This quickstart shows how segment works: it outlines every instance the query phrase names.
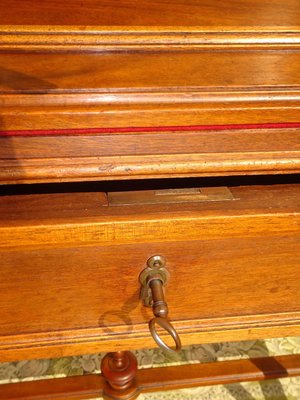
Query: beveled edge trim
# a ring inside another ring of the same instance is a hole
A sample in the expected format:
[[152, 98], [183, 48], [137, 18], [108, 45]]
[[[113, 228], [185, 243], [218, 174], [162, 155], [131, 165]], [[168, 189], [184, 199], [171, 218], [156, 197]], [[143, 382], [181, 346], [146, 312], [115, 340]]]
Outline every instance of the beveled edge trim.
[[[44, 89], [26, 90], [8, 90], [0, 89], [0, 96], [2, 107], [18, 107], [18, 108], [59, 106], [63, 109], [74, 106], [82, 105], [103, 106], [126, 105], [133, 107], [136, 105], [173, 104], [177, 104], [189, 106], [197, 104], [211, 106], [222, 102], [224, 108], [231, 103], [238, 103], [290, 102], [296, 102], [300, 100], [300, 85], [287, 85], [279, 84], [272, 86], [240, 86], [232, 87], [216, 86], [210, 87], [198, 86], [176, 87], [171, 86], [147, 88], [146, 87], [136, 88], [92, 88], [82, 89], [78, 88], [74, 89], [48, 89], [46, 94]], [[279, 123], [284, 123], [289, 122], [284, 120]], [[273, 123], [272, 120], [267, 123]]]
[[24, 51], [52, 51], [56, 52], [63, 51], [133, 51], [146, 50], [165, 51], [175, 50], [238, 49], [242, 48], [255, 49], [298, 49], [300, 45], [300, 30], [298, 26], [253, 28], [255, 27], [212, 27], [202, 26], [196, 27], [185, 26], [179, 27], [165, 26], [149, 27], [127, 26], [89, 26], [84, 29], [80, 26], [19, 26], [1, 25], [0, 30], [0, 38], [1, 51], [19, 50]]
[[273, 25], [261, 27], [244, 25], [243, 27], [234, 25], [230, 26], [211, 26], [195, 25], [191, 26], [183, 25], [182, 26], [166, 25], [141, 26], [135, 25], [98, 25], [88, 25], [84, 26], [80, 25], [10, 25], [0, 24], [0, 32], [9, 34], [17, 32], [18, 33], [35, 33], [52, 34], [56, 32], [59, 33], [71, 33], [76, 34], [80, 33], [85, 34], [97, 33], [104, 34], [130, 34], [135, 33], [139, 34], [158, 33], [177, 33], [182, 34], [182, 32], [197, 33], [206, 33], [210, 32], [217, 33], [269, 33], [300, 33], [300, 29], [299, 25], [289, 25], [285, 26]]
[[[193, 101], [193, 93], [188, 92], [187, 101], [183, 101], [184, 97], [167, 90], [163, 93], [156, 94], [141, 91], [140, 93], [115, 93], [110, 95], [107, 93], [95, 94], [91, 104], [87, 107], [86, 101], [91, 94], [77, 94], [77, 99], [70, 94], [62, 93], [43, 95], [14, 93], [0, 93], [1, 111], [1, 129], [6, 132], [33, 129], [43, 130], [70, 129], [82, 129], [94, 127], [116, 128], [143, 127], [182, 126], [205, 126], [245, 124], [284, 123], [299, 123], [300, 93], [297, 89], [285, 88], [286, 92], [284, 95], [281, 87], [278, 91], [271, 89], [267, 97], [265, 92], [260, 100], [260, 87], [255, 87], [250, 93], [240, 90], [235, 93], [231, 91], [222, 93], [212, 90], [205, 94], [204, 101], [197, 98]], [[107, 101], [111, 95], [111, 104]]]
[[197, 177], [229, 175], [257, 174], [300, 173], [300, 151], [271, 151], [269, 152], [229, 153], [177, 154], [128, 156], [113, 156], [95, 157], [27, 159], [20, 160], [8, 159], [0, 160], [0, 184], [9, 184], [43, 182], [81, 181], [86, 180], [113, 180], [176, 177]]
[[[0, 363], [24, 358], [28, 359], [48, 357], [57, 357], [103, 351], [114, 351], [124, 349], [135, 349], [156, 346], [148, 330], [148, 324], [146, 323], [132, 325], [129, 331], [127, 326], [115, 326], [113, 332], [108, 333], [106, 328], [96, 328], [76, 329], [64, 331], [57, 331], [1, 336], [0, 341]], [[248, 340], [253, 339], [296, 335], [300, 335], [300, 312], [289, 312], [291, 313], [265, 314], [258, 315], [207, 319], [203, 320], [199, 319], [179, 321], [171, 321], [180, 335], [183, 345], [198, 343], [210, 343], [214, 341], [221, 341]], [[162, 333], [162, 339], [167, 336]]]

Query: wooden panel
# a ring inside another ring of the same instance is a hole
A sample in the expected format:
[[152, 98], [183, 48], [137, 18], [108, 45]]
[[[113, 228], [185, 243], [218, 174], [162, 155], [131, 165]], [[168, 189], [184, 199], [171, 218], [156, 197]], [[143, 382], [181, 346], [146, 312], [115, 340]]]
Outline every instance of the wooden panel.
[[187, 26], [203, 26], [218, 27], [222, 26], [237, 27], [250, 26], [268, 29], [276, 27], [298, 27], [300, 16], [298, 0], [274, 0], [271, 5], [267, 0], [259, 1], [253, 1], [245, 0], [228, 2], [224, 0], [218, 0], [210, 4], [202, 0], [197, 2], [190, 0], [184, 2], [185, 13], [183, 18], [182, 11], [183, 3], [178, 0], [161, 2], [157, 0], [109, 0], [104, 1], [90, 0], [86, 1], [84, 5], [78, 0], [67, 0], [61, 4], [50, 0], [41, 3], [37, 0], [22, 1], [18, 0], [2, 0], [1, 4], [0, 23], [7, 25], [69, 25], [128, 26], [176, 26], [181, 28], [183, 24]]
[[[123, 93], [123, 102], [131, 103], [133, 99], [131, 92], [135, 97], [137, 92], [144, 94], [136, 97], [140, 102], [144, 104], [148, 92], [153, 93], [152, 98], [161, 101], [163, 92], [166, 99], [170, 98], [169, 91], [176, 93], [184, 92], [188, 96], [179, 98], [180, 103], [209, 100], [206, 92], [223, 88], [221, 95], [231, 90], [237, 92], [236, 97], [247, 97], [248, 93], [241, 93], [242, 88], [267, 90], [278, 88], [282, 99], [289, 94], [285, 89], [291, 90], [291, 96], [295, 90], [299, 89], [300, 79], [299, 65], [300, 57], [298, 52], [287, 52], [283, 51], [269, 52], [258, 51], [248, 52], [233, 51], [209, 52], [200, 52], [191, 53], [187, 52], [157, 53], [153, 52], [144, 54], [140, 53], [100, 54], [79, 54], [67, 53], [61, 54], [51, 53], [46, 55], [37, 53], [19, 54], [14, 52], [1, 54], [1, 82], [0, 89], [1, 93], [38, 93], [73, 92], [77, 90], [92, 91], [97, 91], [102, 94], [102, 102], [113, 104], [121, 100], [119, 92]], [[197, 87], [199, 93], [204, 92], [205, 97], [200, 98], [197, 94]], [[91, 105], [91, 100], [101, 101], [101, 97], [95, 98], [91, 97], [89, 104]], [[254, 97], [259, 100], [261, 95], [254, 92]], [[52, 105], [56, 105], [57, 101], [52, 97]], [[39, 105], [43, 104], [44, 99], [39, 99]], [[7, 99], [8, 104], [15, 99]], [[71, 96], [66, 98], [73, 101]], [[173, 102], [177, 97], [173, 96]]]
[[[32, 137], [24, 139], [11, 136], [1, 139], [2, 148], [0, 152], [1, 183], [27, 183], [107, 179], [152, 178], [252, 174], [296, 173], [300, 171], [299, 142], [298, 134], [300, 117], [299, 108], [299, 53], [283, 51], [269, 52], [258, 51], [245, 52], [211, 51], [159, 53], [155, 52], [141, 53], [52, 53], [48, 54], [8, 52], [0, 55], [2, 72], [0, 82], [0, 100], [2, 104], [0, 118], [0, 136], [23, 132], [31, 135], [36, 131], [55, 130], [55, 136], [63, 135], [58, 139], [46, 137], [42, 139]], [[242, 128], [237, 132], [225, 131], [227, 125], [236, 127], [240, 124], [254, 124], [256, 129], [248, 131]], [[73, 137], [80, 128], [92, 128], [96, 136]], [[211, 132], [184, 131], [184, 127], [205, 126]], [[222, 125], [225, 129], [221, 132], [209, 127]], [[116, 129], [108, 134], [101, 134], [101, 129]], [[267, 132], [264, 124], [270, 124], [274, 127]], [[127, 128], [127, 133], [122, 135], [122, 128]], [[178, 132], [161, 131], [165, 128]], [[152, 133], [146, 132], [148, 127], [153, 129]], [[259, 130], [255, 124], [260, 124]]]
[[1, 131], [18, 130], [51, 129], [144, 127], [242, 124], [299, 122], [299, 54], [295, 52], [209, 52], [160, 54], [156, 53], [108, 54], [48, 54], [46, 58], [41, 54], [1, 54], [1, 93], [0, 98], [2, 102], [0, 127]]
[[166, 292], [171, 318], [186, 344], [198, 341], [209, 342], [222, 338], [228, 340], [300, 333], [299, 284], [300, 239], [299, 232], [300, 206], [299, 185], [273, 187], [233, 188], [234, 201], [181, 204], [164, 204], [141, 206], [110, 207], [96, 194], [77, 194], [72, 202], [72, 194], [34, 196], [6, 197], [1, 198], [1, 255], [2, 265], [0, 275], [0, 360], [65, 355], [107, 350], [153, 346], [147, 325], [152, 311], [144, 308], [140, 302], [138, 277], [150, 255], [160, 254], [166, 257], [171, 277]]
[[1, 323], [0, 336], [45, 332], [73, 331], [76, 335], [76, 329], [99, 328], [108, 334], [123, 335], [135, 330], [135, 326], [142, 324], [147, 334], [146, 323], [151, 317], [151, 310], [144, 309], [139, 299], [139, 274], [146, 265], [146, 261], [151, 255], [160, 254], [166, 258], [167, 266], [171, 276], [169, 285], [166, 289], [166, 296], [170, 310], [170, 317], [180, 329], [180, 321], [195, 321], [193, 325], [201, 326], [201, 319], [207, 330], [215, 325], [214, 317], [221, 323], [222, 319], [230, 321], [232, 325], [247, 325], [242, 316], [253, 316], [264, 314], [264, 325], [269, 323], [267, 314], [295, 313], [300, 317], [299, 273], [300, 237], [268, 237], [256, 238], [242, 238], [207, 241], [153, 243], [118, 247], [74, 247], [66, 249], [56, 249], [6, 252], [2, 253], [0, 312]]
[[297, 49], [300, 43], [299, 26], [299, 6], [297, 0], [274, 0], [271, 7], [267, 0], [260, 1], [256, 0], [230, 1], [220, 0], [209, 3], [203, 0], [182, 2], [178, 0], [173, 1], [127, 0], [117, 0], [101, 1], [89, 0], [84, 2], [68, 0], [62, 3], [51, 0], [40, 2], [36, 0], [2, 0], [0, 7], [0, 52], [14, 49], [22, 51], [130, 51], [134, 50], [165, 51], [177, 49], [240, 48]]
[[[151, 242], [186, 241], [186, 231], [190, 240], [199, 240], [262, 235], [269, 233], [280, 236], [283, 232], [293, 234], [299, 230], [300, 185], [275, 185], [271, 186], [234, 187], [230, 188], [235, 201], [183, 204], [138, 205], [119, 207], [106, 207], [107, 201], [102, 193], [63, 194], [11, 196], [0, 197], [0, 227], [1, 247], [12, 249], [27, 246], [36, 246], [44, 248], [46, 246], [71, 247], [75, 245], [113, 245]], [[158, 219], [160, 224], [160, 229], [155, 229]], [[291, 218], [295, 223], [291, 224]]]
[[299, 128], [267, 129], [232, 129], [197, 131], [177, 131], [175, 127], [173, 132], [163, 132], [159, 130], [148, 133], [142, 131], [138, 133], [129, 132], [125, 133], [118, 132], [114, 133], [85, 134], [79, 135], [62, 132], [56, 135], [50, 136], [45, 135], [28, 137], [14, 136], [0, 138], [0, 160], [10, 159], [15, 160], [22, 164], [25, 159], [40, 159], [42, 154], [44, 158], [74, 158], [74, 168], [76, 168], [76, 157], [104, 157], [117, 155], [119, 157], [126, 156], [161, 155], [161, 160], [163, 164], [165, 154], [213, 154], [216, 160], [220, 153], [232, 153], [232, 157], [235, 153], [269, 153], [280, 152], [283, 158], [291, 152], [300, 151], [300, 122]]
[[101, 179], [110, 180], [148, 177], [149, 178], [175, 176], [196, 176], [254, 174], [295, 173], [300, 171], [300, 130], [294, 128], [276, 129], [260, 129], [165, 132], [137, 133], [81, 135], [30, 137], [0, 137], [0, 183], [40, 182], [78, 180], [94, 180]]

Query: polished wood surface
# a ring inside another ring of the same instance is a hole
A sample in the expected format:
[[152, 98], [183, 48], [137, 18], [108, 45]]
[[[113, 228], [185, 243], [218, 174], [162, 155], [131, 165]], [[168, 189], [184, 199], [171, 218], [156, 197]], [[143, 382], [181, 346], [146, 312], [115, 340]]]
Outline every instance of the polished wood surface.
[[172, 126], [250, 124], [299, 122], [299, 67], [300, 57], [297, 52], [214, 52], [189, 54], [176, 52], [171, 54], [79, 54], [50, 54], [46, 57], [42, 54], [0, 54], [2, 72], [0, 88], [0, 98], [2, 102], [0, 127], [1, 131], [20, 130], [36, 130], [89, 128], [152, 127]]
[[[288, 125], [299, 122], [299, 57], [297, 52], [235, 52], [209, 52], [160, 54], [156, 53], [110, 54], [50, 54], [46, 55], [33, 53], [23, 54], [9, 53], [0, 55], [2, 71], [0, 87], [2, 105], [0, 117], [0, 142], [1, 183], [42, 182], [77, 180], [119, 179], [225, 175], [299, 172], [299, 128]], [[94, 135], [86, 134], [77, 135], [76, 130], [81, 128], [94, 128]], [[48, 135], [22, 138], [19, 134], [27, 135], [49, 130]], [[265, 124], [280, 124], [277, 129], [264, 128]], [[110, 134], [100, 131], [104, 128], [115, 128]], [[248, 129], [231, 129], [245, 123]], [[223, 131], [208, 127], [223, 125]], [[205, 124], [207, 133], [200, 129]], [[251, 123], [260, 125], [251, 129]], [[128, 133], [122, 133], [122, 128], [126, 128]], [[184, 127], [192, 127], [188, 132]], [[147, 128], [152, 128], [152, 132], [147, 132]], [[10, 136], [2, 136], [10, 132]]]
[[1, 70], [0, 98], [2, 103], [0, 130], [26, 130], [125, 127], [145, 127], [269, 123], [299, 122], [299, 67], [300, 57], [297, 52], [279, 52], [226, 52], [155, 54], [90, 54], [86, 55], [70, 54], [48, 54], [46, 58], [43, 54], [0, 54]]
[[[270, 5], [266, 0], [218, 1], [209, 4], [201, 0], [184, 2], [127, 0], [98, 2], [94, 1], [38, 2], [33, 0], [8, 2], [3, 0], [0, 6], [0, 137], [1, 184], [70, 181], [132, 179], [247, 174], [299, 173], [299, 126], [283, 126], [300, 122], [299, 104], [299, 53], [300, 35], [298, 2], [294, 0], [277, 0]], [[234, 138], [231, 131], [216, 135], [199, 133], [197, 128], [223, 126], [250, 125], [260, 125], [251, 136], [240, 126], [240, 134]], [[50, 137], [18, 139], [14, 136], [46, 134], [60, 136], [56, 143]], [[80, 129], [93, 129], [94, 137], [75, 138]], [[264, 132], [264, 124], [279, 124], [277, 131]], [[110, 136], [96, 130], [115, 129]], [[194, 127], [194, 132], [187, 132], [179, 128]], [[141, 136], [136, 135], [129, 128], [138, 129]], [[173, 129], [162, 134], [161, 128]], [[153, 127], [151, 134], [142, 131]], [[119, 134], [126, 128], [128, 136]]]
[[137, 359], [133, 353], [128, 351], [118, 351], [116, 352], [106, 354], [101, 361], [101, 373], [105, 381], [102, 395], [104, 399], [112, 400], [116, 399], [125, 400], [135, 400], [140, 393], [136, 381], [138, 364]]
[[[185, 26], [210, 27], [259, 27], [266, 30], [290, 28], [294, 27], [295, 31], [299, 30], [300, 11], [298, 0], [274, 0], [271, 5], [267, 0], [232, 0], [228, 1], [219, 0], [209, 3], [202, 0], [187, 0], [183, 3], [179, 0], [168, 1], [150, 0], [106, 0], [100, 2], [96, 0], [87, 0], [83, 3], [79, 0], [68, 0], [61, 2], [50, 0], [43, 2], [36, 0], [1, 0], [0, 21], [1, 25], [43, 25], [56, 26], [69, 25], [126, 27], [139, 26], [173, 26], [181, 29]], [[183, 5], [185, 13], [183, 15]]]
[[300, 128], [286, 128], [284, 129], [246, 129], [199, 131], [149, 132], [100, 134], [39, 136], [35, 137], [0, 137], [0, 182], [3, 184], [95, 180], [100, 179], [105, 180], [174, 177], [246, 175], [255, 174], [286, 174], [300, 172]]
[[[218, 362], [170, 367], [162, 367], [150, 369], [142, 369], [138, 370], [136, 385], [138, 389], [138, 393], [143, 393], [209, 385], [228, 384], [236, 382], [259, 381], [270, 379], [299, 376], [300, 372], [300, 363], [298, 354], [297, 355], [283, 356]], [[1, 385], [0, 400], [65, 400], [66, 398], [70, 400], [88, 400], [99, 397], [103, 392], [105, 385], [103, 377], [95, 375], [85, 375], [81, 376], [38, 381], [12, 384], [8, 385]]]
[[[296, 94], [299, 89], [300, 79], [299, 65], [300, 55], [297, 51], [288, 53], [283, 51], [271, 52], [256, 51], [248, 52], [199, 52], [192, 53], [186, 52], [156, 53], [86, 54], [51, 54], [27, 53], [23, 54], [9, 53], [1, 54], [1, 81], [0, 88], [1, 94], [9, 93], [48, 94], [53, 93], [80, 94], [97, 92], [101, 101], [109, 100], [113, 105], [123, 98], [123, 102], [129, 104], [134, 100], [144, 103], [147, 98], [158, 101], [172, 97], [173, 101], [187, 102], [192, 103], [196, 101], [215, 101], [220, 97], [232, 94], [231, 102], [240, 97], [249, 97], [249, 101], [263, 99], [267, 92], [277, 100], [288, 98]], [[29, 95], [27, 105], [37, 106], [44, 100]], [[45, 106], [51, 99], [54, 106], [60, 98], [45, 97]], [[4, 104], [13, 106], [13, 98], [8, 97]], [[69, 101], [75, 104], [74, 96], [70, 96]], [[186, 94], [185, 98], [178, 97], [182, 92]], [[93, 95], [89, 101], [97, 100]], [[23, 97], [16, 97], [20, 101]]]
[[[139, 275], [151, 255], [160, 254], [166, 258], [170, 277], [165, 296], [168, 304], [170, 317], [184, 344], [224, 340], [245, 339], [300, 333], [299, 300], [299, 232], [300, 204], [299, 185], [266, 186], [231, 188], [234, 200], [194, 203], [121, 206], [108, 206], [104, 196], [96, 193], [77, 194], [10, 196], [1, 198], [1, 267], [0, 352], [1, 360], [56, 356], [113, 350], [134, 349], [154, 345], [147, 324], [152, 317], [151, 310], [146, 309], [139, 298]], [[189, 287], [189, 296], [181, 296]]]
[[[297, 223], [299, 218], [300, 186], [296, 185], [282, 185], [234, 187], [230, 188], [234, 201], [210, 201], [202, 203], [155, 204], [112, 207], [107, 206], [107, 199], [105, 193], [71, 193], [6, 196], [0, 197], [0, 222], [1, 248], [6, 248], [14, 250], [26, 246], [35, 246], [44, 248], [53, 245], [66, 247], [81, 243], [81, 245], [111, 245], [144, 243], [150, 241], [180, 241], [200, 239], [213, 239], [238, 236], [245, 237], [250, 225], [252, 234], [257, 235], [267, 233], [280, 235], [284, 232], [297, 233], [299, 228]], [[152, 232], [158, 217], [162, 231]], [[293, 219], [296, 224], [290, 224], [288, 219]], [[65, 236], [62, 242], [58, 232]], [[264, 219], [264, 224], [259, 222]], [[189, 236], [185, 236], [188, 230]]]
[[[182, 177], [201, 177], [260, 174], [287, 174], [300, 172], [300, 57], [300, 8], [298, 0], [266, 0], [166, 1], [140, 0], [71, 1], [1, 0], [0, 8], [0, 184], [37, 183]], [[232, 197], [199, 203], [112, 205], [105, 193], [72, 193], [5, 196], [0, 198], [1, 269], [0, 274], [0, 361], [46, 357], [55, 357], [103, 351], [119, 351], [118, 361], [124, 350], [155, 346], [147, 327], [152, 312], [143, 306], [139, 297], [140, 285], [138, 277], [150, 255], [160, 254], [166, 257], [170, 278], [165, 294], [171, 319], [184, 344], [229, 340], [251, 339], [300, 334], [299, 259], [300, 190], [298, 184], [287, 184], [283, 185], [232, 187]], [[299, 374], [299, 358], [292, 357], [222, 364], [164, 369], [167, 374], [157, 371], [139, 371], [137, 384], [140, 391], [265, 378]], [[5, 399], [71, 398], [82, 399], [103, 393], [103, 380], [99, 377], [80, 377], [57, 381], [4, 386], [0, 394]], [[229, 375], [226, 367], [234, 368]]]
[[172, 49], [221, 49], [225, 48], [298, 49], [300, 44], [299, 25], [300, 15], [298, 0], [278, 0], [270, 2], [266, 0], [220, 0], [209, 2], [202, 0], [193, 1], [113, 0], [102, 1], [88, 0], [83, 3], [78, 0], [60, 2], [49, 0], [41, 2], [36, 0], [2, 0], [0, 6], [0, 52], [12, 49], [20, 51], [118, 51], [122, 50], [165, 51]]

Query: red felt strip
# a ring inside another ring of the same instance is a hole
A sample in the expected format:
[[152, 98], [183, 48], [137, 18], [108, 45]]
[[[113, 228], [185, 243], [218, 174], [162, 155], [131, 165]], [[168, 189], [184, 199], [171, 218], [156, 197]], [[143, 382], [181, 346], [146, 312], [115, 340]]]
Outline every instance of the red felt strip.
[[272, 123], [250, 124], [240, 124], [218, 125], [206, 125], [184, 126], [169, 126], [147, 127], [131, 127], [109, 128], [94, 128], [72, 129], [61, 129], [39, 130], [14, 130], [0, 131], [0, 136], [48, 136], [71, 135], [80, 135], [103, 134], [113, 134], [136, 133], [153, 132], [198, 131], [219, 131], [226, 130], [249, 129], [263, 129], [296, 128], [300, 128], [300, 121], [295, 123]]

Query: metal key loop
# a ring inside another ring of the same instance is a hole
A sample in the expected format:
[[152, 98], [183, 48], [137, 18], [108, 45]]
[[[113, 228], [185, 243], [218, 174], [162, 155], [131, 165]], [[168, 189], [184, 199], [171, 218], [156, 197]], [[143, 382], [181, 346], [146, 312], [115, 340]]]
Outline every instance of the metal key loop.
[[[140, 276], [140, 281], [142, 285], [141, 296], [145, 306], [152, 307], [154, 316], [156, 316], [150, 320], [149, 325], [150, 332], [154, 340], [159, 346], [165, 350], [178, 352], [181, 348], [181, 341], [175, 329], [168, 319], [168, 306], [164, 297], [164, 287], [166, 284], [169, 277], [169, 273], [165, 267], [165, 259], [161, 256], [152, 256], [147, 262], [147, 268], [143, 270]], [[175, 343], [175, 348], [172, 348], [165, 343], [158, 334], [156, 327], [157, 325], [166, 331], [173, 339]]]

